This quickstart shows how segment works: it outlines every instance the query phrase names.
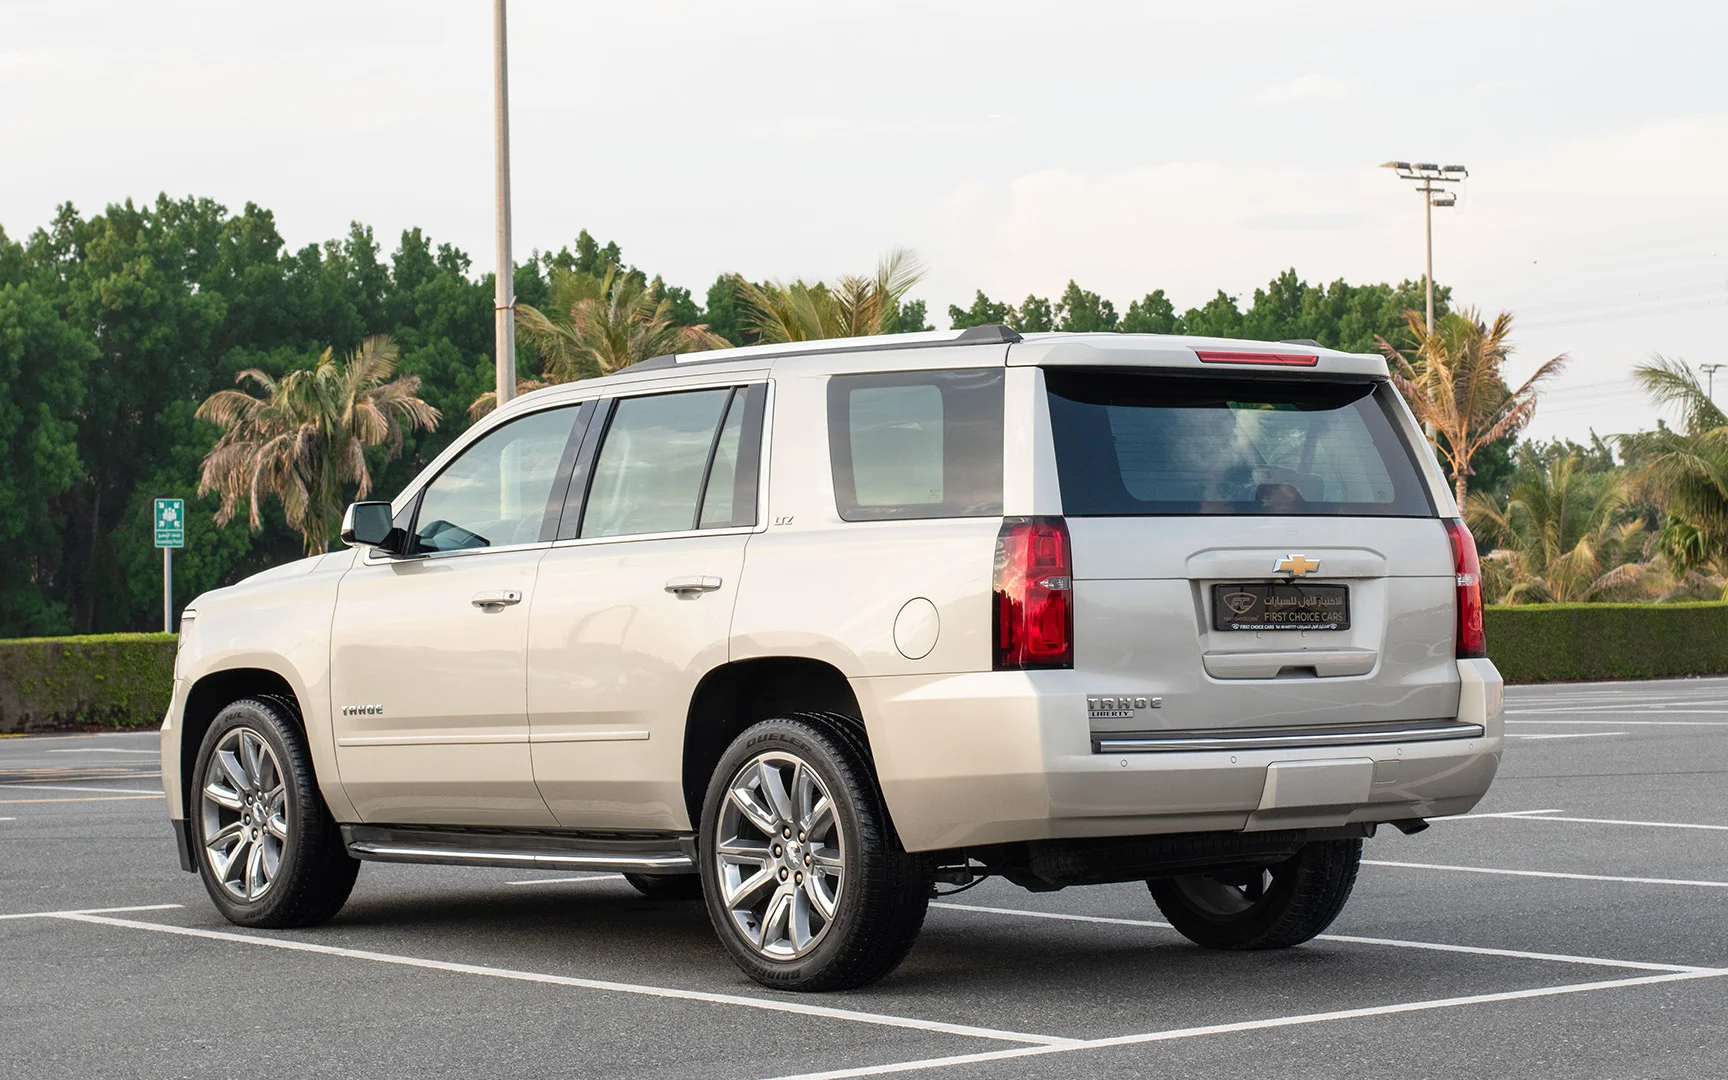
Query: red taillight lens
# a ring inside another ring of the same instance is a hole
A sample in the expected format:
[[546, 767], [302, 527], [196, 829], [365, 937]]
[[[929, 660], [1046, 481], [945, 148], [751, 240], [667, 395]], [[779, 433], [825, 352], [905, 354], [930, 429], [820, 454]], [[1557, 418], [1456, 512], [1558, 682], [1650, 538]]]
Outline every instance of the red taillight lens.
[[1453, 549], [1457, 589], [1457, 623], [1456, 654], [1458, 658], [1485, 658], [1486, 652], [1480, 565], [1474, 538], [1465, 524], [1459, 520], [1446, 520], [1445, 525]]
[[994, 571], [995, 611], [994, 667], [998, 670], [1071, 667], [1073, 662], [1073, 598], [1071, 546], [1065, 523], [1061, 518], [1006, 518], [997, 540]]
[[1318, 355], [1304, 354], [1244, 352], [1230, 352], [1210, 350], [1196, 350], [1196, 354], [1203, 363], [1246, 364], [1311, 367], [1318, 365]]

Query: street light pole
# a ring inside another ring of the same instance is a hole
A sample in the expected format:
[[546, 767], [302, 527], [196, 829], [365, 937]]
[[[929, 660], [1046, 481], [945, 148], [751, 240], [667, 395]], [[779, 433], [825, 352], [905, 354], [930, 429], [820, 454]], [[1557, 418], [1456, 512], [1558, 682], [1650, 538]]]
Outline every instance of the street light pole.
[[494, 0], [494, 102], [496, 214], [495, 331], [496, 403], [500, 408], [514, 397], [516, 386], [514, 327], [513, 265], [511, 249], [507, 44], [505, 0]]
[[1425, 252], [1426, 330], [1430, 336], [1435, 332], [1435, 303], [1432, 252], [1432, 209], [1436, 207], [1450, 207], [1455, 205], [1456, 197], [1444, 185], [1456, 183], [1468, 177], [1468, 169], [1459, 165], [1440, 166], [1435, 164], [1389, 161], [1380, 167], [1394, 169], [1399, 178], [1416, 182], [1416, 189], [1423, 197], [1425, 220]]

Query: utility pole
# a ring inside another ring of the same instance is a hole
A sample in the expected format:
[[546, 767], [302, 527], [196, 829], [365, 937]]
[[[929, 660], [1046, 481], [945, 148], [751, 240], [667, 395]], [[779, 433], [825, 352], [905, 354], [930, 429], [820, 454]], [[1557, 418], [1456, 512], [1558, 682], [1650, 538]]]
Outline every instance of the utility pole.
[[514, 335], [513, 263], [511, 249], [511, 231], [506, 9], [506, 0], [494, 0], [494, 97], [496, 228], [495, 327], [496, 405], [500, 408], [514, 397], [516, 386]]
[[1720, 363], [1704, 363], [1699, 365], [1699, 370], [1705, 373], [1707, 377], [1707, 397], [1714, 403], [1713, 392], [1713, 378], [1716, 371], [1728, 365]]
[[1381, 167], [1394, 169], [1399, 178], [1415, 182], [1417, 191], [1423, 196], [1425, 223], [1425, 245], [1426, 330], [1429, 335], [1433, 335], [1435, 324], [1435, 310], [1432, 247], [1432, 209], [1436, 207], [1450, 207], [1455, 205], [1455, 195], [1444, 186], [1468, 178], [1468, 169], [1459, 165], [1441, 166], [1429, 163], [1412, 163], [1400, 161], [1385, 162]]

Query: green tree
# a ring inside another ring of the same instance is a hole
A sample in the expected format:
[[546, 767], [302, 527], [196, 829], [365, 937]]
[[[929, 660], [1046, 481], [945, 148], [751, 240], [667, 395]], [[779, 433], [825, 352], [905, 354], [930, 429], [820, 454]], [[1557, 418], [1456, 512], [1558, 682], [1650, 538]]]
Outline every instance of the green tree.
[[829, 285], [796, 280], [790, 283], [772, 282], [761, 286], [739, 279], [738, 294], [747, 327], [763, 344], [876, 335], [891, 332], [905, 295], [924, 274], [913, 253], [898, 248], [880, 261], [874, 276], [848, 275]]
[[1584, 471], [1577, 456], [1560, 456], [1545, 462], [1533, 454], [1524, 454], [1507, 503], [1503, 507], [1479, 493], [1469, 497], [1465, 510], [1473, 534], [1503, 550], [1508, 573], [1503, 591], [1494, 600], [1500, 603], [1574, 602], [1626, 598], [1636, 593], [1649, 568], [1642, 565], [1646, 533], [1643, 523], [1627, 514], [1628, 492], [1618, 474]]
[[1131, 303], [1119, 326], [1120, 332], [1133, 333], [1172, 334], [1179, 332], [1179, 318], [1172, 303], [1161, 288]]
[[[27, 285], [0, 285], [0, 546], [7, 554], [0, 562], [0, 627], [13, 634], [44, 634], [67, 631], [71, 625], [64, 605], [50, 601], [48, 588], [63, 570], [61, 535], [54, 515], [54, 501], [83, 478], [74, 418], [84, 402], [84, 372], [99, 354], [94, 341], [61, 321], [51, 305]], [[0, 248], [8, 243], [0, 233]]]
[[[675, 300], [663, 293], [660, 279], [645, 283], [639, 275], [610, 266], [599, 280], [582, 271], [553, 270], [548, 302], [559, 305], [566, 314], [556, 321], [530, 305], [518, 305], [518, 327], [543, 360], [542, 379], [520, 383], [522, 389], [607, 375], [654, 356], [728, 347], [728, 342], [701, 325], [679, 325], [674, 318]], [[495, 391], [480, 395], [469, 408], [472, 415], [482, 415], [495, 407]]]
[[1728, 563], [1728, 419], [1700, 384], [1696, 372], [1683, 361], [1657, 355], [1634, 369], [1634, 377], [1659, 405], [1678, 409], [1680, 426], [1671, 429], [1663, 422], [1654, 430], [1619, 436], [1619, 445], [1635, 471], [1636, 480], [1667, 516], [1657, 541], [1659, 548], [1678, 571]]
[[1113, 332], [1117, 330], [1119, 319], [1113, 304], [1096, 293], [1081, 289], [1072, 278], [1056, 303], [1053, 315], [1057, 330], [1068, 332]]
[[1502, 312], [1488, 325], [1472, 310], [1440, 316], [1431, 335], [1426, 332], [1422, 315], [1414, 311], [1407, 313], [1407, 331], [1420, 345], [1408, 356], [1381, 338], [1380, 345], [1395, 371], [1394, 380], [1419, 420], [1432, 426], [1439, 437], [1439, 448], [1453, 477], [1457, 503], [1464, 506], [1474, 459], [1483, 447], [1523, 428], [1534, 413], [1539, 385], [1560, 372], [1568, 359], [1563, 353], [1545, 362], [1516, 390], [1509, 389], [1500, 372], [1510, 351], [1511, 314]]
[[222, 428], [224, 433], [204, 459], [198, 494], [219, 493], [222, 502], [214, 520], [221, 525], [232, 519], [242, 498], [248, 501], [250, 528], [261, 528], [261, 500], [268, 495], [280, 501], [288, 523], [302, 534], [306, 554], [324, 553], [340, 519], [350, 484], [362, 499], [372, 490], [366, 450], [381, 445], [391, 457], [402, 448], [403, 427], [430, 429], [437, 425], [440, 413], [416, 396], [421, 380], [414, 375], [393, 378], [398, 350], [387, 337], [373, 336], [339, 361], [328, 347], [311, 369], [293, 372], [279, 380], [258, 369], [241, 372], [238, 379], [261, 387], [263, 398], [238, 390], [219, 390], [198, 407], [197, 416]]

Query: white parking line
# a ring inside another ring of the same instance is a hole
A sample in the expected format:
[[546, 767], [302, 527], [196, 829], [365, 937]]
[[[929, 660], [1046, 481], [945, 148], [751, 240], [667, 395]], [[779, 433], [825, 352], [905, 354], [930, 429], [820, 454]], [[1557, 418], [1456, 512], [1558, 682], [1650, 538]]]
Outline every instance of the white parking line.
[[[1316, 940], [1519, 959], [1663, 972], [1691, 972], [1716, 970], [1692, 965], [1678, 965], [1472, 946], [1343, 935], [1322, 934]], [[933, 902], [930, 906], [951, 910], [1067, 921], [1168, 929], [1173, 929], [1167, 922], [1070, 914], [937, 902]]]
[[165, 796], [161, 789], [151, 790], [80, 786], [72, 786], [27, 782], [0, 784], [0, 789], [17, 790], [42, 790], [88, 792], [122, 795], [144, 795]]
[[1463, 815], [1454, 817], [1431, 819], [1435, 822], [1446, 822], [1492, 818], [1579, 823], [1655, 828], [1710, 831], [1728, 831], [1728, 825], [1645, 821], [1639, 820], [1603, 819], [1562, 815], [1560, 810], [1535, 811]]
[[1029, 1047], [784, 1076], [777, 1080], [837, 1080], [920, 1071], [951, 1066], [1098, 1049], [1155, 1043], [1223, 1034], [1279, 1028], [1553, 996], [1716, 977], [1728, 975], [1728, 970], [1707, 969], [1514, 991], [1429, 1000], [1212, 1025], [1089, 1040], [1063, 1045]]
[[1728, 726], [1728, 721], [1631, 720], [1509, 720], [1504, 723], [1533, 725], [1537, 724], [1579, 726], [1664, 726], [1709, 727]]
[[110, 913], [124, 913], [176, 909], [184, 907], [176, 903], [90, 909], [28, 912], [0, 914], [0, 920], [12, 920], [36, 918], [59, 918]]
[[264, 936], [215, 931], [90, 914], [66, 912], [53, 914], [66, 920], [212, 940], [377, 962], [415, 968], [669, 999], [738, 1006], [748, 1008], [990, 1040], [1050, 1046], [1073, 1046], [1078, 1040], [995, 1029], [762, 998], [562, 976], [346, 948]]
[[96, 753], [134, 754], [152, 756], [160, 756], [160, 750], [136, 750], [116, 748], [76, 748], [74, 749], [54, 749], [42, 751], [46, 753], [77, 754]]
[[1374, 860], [1363, 860], [1361, 864], [1387, 867], [1527, 877], [1637, 884], [1728, 888], [1728, 881], [1671, 879], [1506, 869]]
[[1507, 716], [1527, 715], [1576, 714], [1581, 713], [1596, 714], [1607, 712], [1635, 715], [1713, 715], [1728, 714], [1728, 709], [1718, 708], [1682, 708], [1661, 706], [1651, 707], [1617, 706], [1570, 706], [1566, 707], [1545, 707], [1503, 710]]
[[1539, 740], [1551, 740], [1623, 735], [1628, 734], [1622, 731], [1604, 732], [1543, 733], [1538, 734], [1506, 733], [1504, 737], [1510, 739]]
[[604, 873], [587, 875], [512, 881], [504, 882], [509, 886], [530, 886], [552, 884], [564, 884], [623, 879], [623, 875], [619, 873]]

